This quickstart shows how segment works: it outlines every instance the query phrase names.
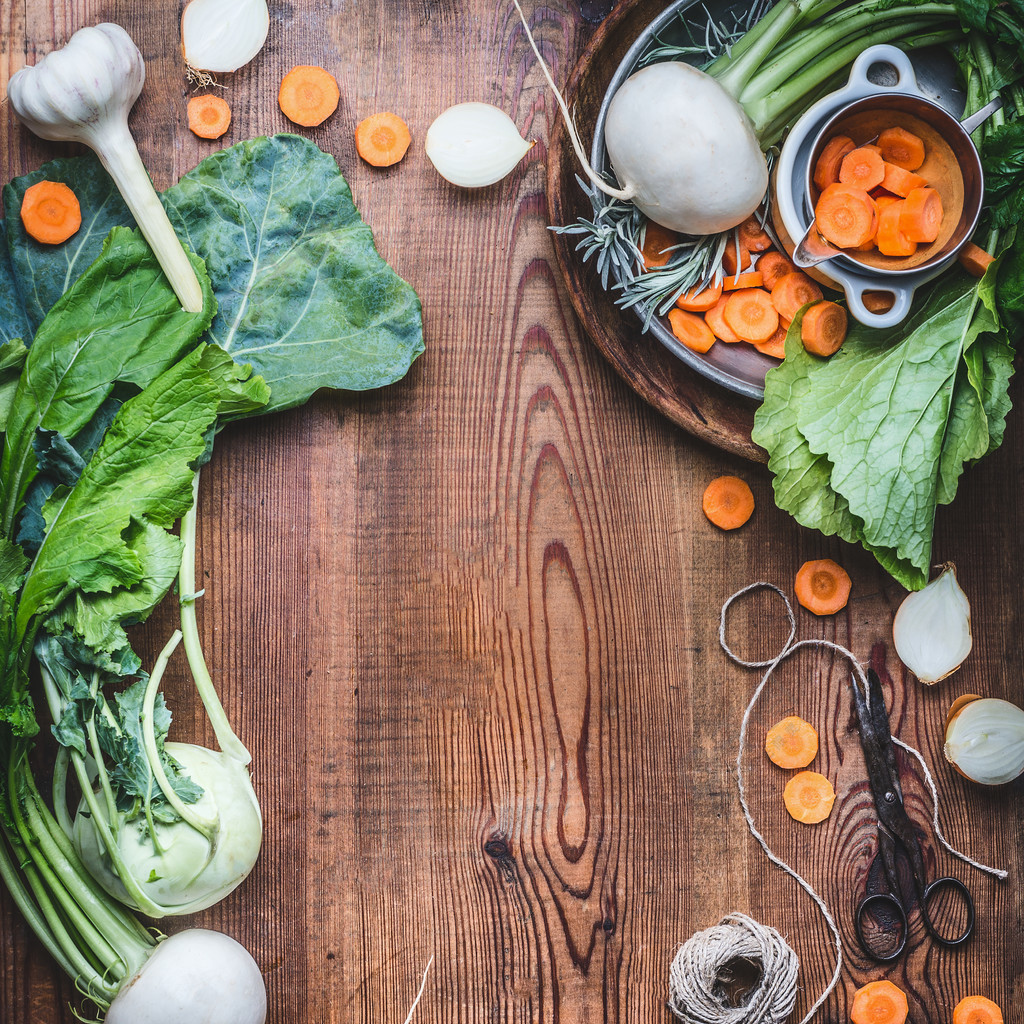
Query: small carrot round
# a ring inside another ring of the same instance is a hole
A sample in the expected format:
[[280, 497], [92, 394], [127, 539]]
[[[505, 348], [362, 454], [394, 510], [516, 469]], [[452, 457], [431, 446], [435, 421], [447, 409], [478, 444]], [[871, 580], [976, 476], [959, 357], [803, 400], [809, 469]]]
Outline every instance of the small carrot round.
[[674, 336], [684, 345], [694, 351], [701, 353], [707, 352], [715, 342], [715, 336], [702, 317], [697, 313], [687, 311], [677, 308], [672, 308], [668, 314], [669, 323]]
[[284, 77], [279, 88], [278, 103], [284, 115], [296, 124], [307, 127], [316, 127], [328, 119], [336, 111], [340, 97], [340, 92], [337, 81], [331, 73], [319, 66], [296, 65]]
[[411, 134], [405, 120], [391, 112], [380, 112], [361, 121], [357, 126], [355, 132], [355, 142], [357, 152], [361, 158], [372, 166], [387, 167], [398, 163], [405, 155], [411, 142]]
[[821, 301], [823, 297], [820, 287], [808, 276], [801, 271], [782, 275], [771, 290], [771, 301], [782, 319], [792, 321], [801, 308], [809, 303]]
[[879, 252], [886, 256], [897, 257], [907, 257], [913, 255], [917, 248], [917, 241], [910, 238], [902, 228], [903, 208], [907, 200], [898, 200], [880, 209], [875, 240]]
[[891, 163], [886, 163], [884, 176], [880, 184], [883, 189], [900, 197], [905, 198], [913, 189], [923, 187], [928, 183], [923, 177]]
[[878, 137], [878, 144], [882, 157], [887, 163], [894, 164], [908, 171], [916, 171], [924, 162], [926, 154], [923, 141], [916, 135], [898, 126], [882, 130]]
[[738, 251], [734, 239], [730, 238], [727, 242], [722, 256], [722, 268], [726, 275], [732, 276], [744, 270], [751, 265], [751, 259], [750, 252], [741, 244]]
[[705, 312], [716, 304], [722, 296], [723, 286], [721, 281], [713, 282], [705, 288], [684, 293], [677, 299], [676, 304], [680, 309], [690, 312]]
[[751, 215], [737, 227], [740, 243], [749, 253], [759, 253], [768, 250], [772, 244], [771, 238], [764, 228], [756, 215]]
[[843, 183], [830, 186], [823, 191], [815, 206], [815, 219], [818, 230], [828, 241], [840, 248], [854, 248], [871, 240], [874, 236], [877, 224], [877, 209], [874, 201], [865, 189]]
[[805, 350], [815, 355], [827, 358], [835, 353], [841, 346], [846, 338], [848, 323], [846, 311], [835, 302], [826, 300], [812, 305], [805, 313], [801, 322], [801, 339]]
[[765, 750], [770, 760], [779, 767], [787, 769], [805, 768], [814, 760], [818, 751], [819, 739], [816, 730], [807, 722], [798, 716], [788, 716], [767, 731], [765, 742]]
[[728, 301], [728, 295], [723, 295], [716, 304], [704, 313], [705, 322], [719, 340], [728, 343], [739, 343], [742, 339], [726, 324], [724, 316], [724, 308]]
[[807, 824], [815, 824], [824, 820], [829, 816], [835, 800], [835, 792], [831, 783], [827, 778], [819, 773], [810, 771], [801, 771], [790, 779], [784, 790], [783, 799], [786, 809], [795, 820]]
[[769, 340], [779, 327], [779, 315], [768, 292], [760, 288], [747, 288], [731, 293], [723, 313], [726, 323], [742, 340], [755, 342]]
[[797, 572], [794, 587], [797, 599], [801, 606], [818, 616], [834, 614], [846, 606], [852, 586], [851, 580], [847, 572], [832, 559], [817, 559], [805, 562]]
[[665, 266], [670, 260], [672, 256], [671, 247], [678, 243], [679, 237], [677, 233], [649, 219], [645, 225], [644, 240], [641, 250], [645, 268], [650, 269]]
[[703, 495], [702, 505], [705, 516], [716, 526], [723, 530], [731, 530], [739, 528], [749, 520], [754, 510], [754, 497], [748, 484], [741, 478], [734, 476], [721, 476], [711, 481], [707, 486]]
[[1003, 1024], [1004, 1019], [1000, 1007], [993, 1001], [983, 996], [977, 995], [970, 995], [963, 998], [954, 1009], [952, 1019], [952, 1024]]
[[207, 94], [190, 98], [187, 104], [187, 115], [189, 129], [198, 136], [205, 139], [218, 139], [226, 133], [231, 121], [231, 109], [227, 102], [221, 97]]
[[994, 260], [993, 256], [973, 243], [967, 242], [961, 250], [958, 257], [959, 262], [968, 273], [977, 278], [983, 277], [988, 267]]
[[904, 992], [889, 980], [879, 980], [867, 984], [856, 991], [851, 1008], [850, 1018], [853, 1024], [905, 1024], [909, 1009], [907, 997]]
[[943, 207], [940, 194], [934, 189], [926, 187], [910, 190], [904, 201], [899, 213], [899, 227], [908, 239], [916, 243], [930, 243], [936, 240], [941, 228], [943, 217]]
[[768, 339], [762, 342], [753, 342], [754, 346], [757, 351], [772, 358], [781, 360], [785, 358], [785, 344], [788, 332], [788, 324], [783, 323], [780, 317], [780, 325], [776, 332]]
[[866, 191], [882, 183], [885, 174], [883, 157], [874, 147], [862, 146], [852, 150], [844, 156], [840, 165], [839, 182]]
[[723, 279], [723, 291], [735, 291], [744, 288], [760, 288], [763, 284], [763, 277], [760, 271], [755, 270], [753, 271], [748, 271]]
[[864, 306], [869, 312], [876, 313], [884, 313], [891, 309], [895, 301], [895, 297], [893, 293], [879, 290], [864, 291], [861, 295], [861, 300]]
[[58, 244], [65, 241], [77, 232], [81, 225], [81, 211], [79, 201], [70, 187], [64, 183], [42, 180], [26, 189], [20, 211], [21, 219], [27, 233], [38, 242], [46, 244]]
[[817, 188], [822, 191], [830, 185], [838, 183], [840, 166], [844, 157], [856, 148], [854, 143], [849, 137], [838, 135], [830, 139], [823, 148], [815, 164], [813, 180]]
[[780, 277], [787, 273], [795, 272], [796, 268], [792, 261], [780, 252], [773, 250], [760, 255], [755, 266], [757, 271], [762, 274], [763, 286], [770, 291], [777, 282]]

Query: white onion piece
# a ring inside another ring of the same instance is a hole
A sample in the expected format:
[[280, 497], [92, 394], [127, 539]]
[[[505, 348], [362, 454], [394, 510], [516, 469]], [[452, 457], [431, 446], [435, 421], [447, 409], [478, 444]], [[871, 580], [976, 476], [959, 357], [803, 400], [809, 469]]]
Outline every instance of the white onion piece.
[[958, 669], [972, 649], [972, 640], [969, 601], [957, 581], [954, 566], [947, 563], [938, 577], [921, 590], [908, 595], [896, 613], [893, 626], [893, 635], [896, 652], [904, 664], [923, 684], [934, 684]]
[[966, 704], [951, 717], [946, 729], [944, 753], [948, 761], [969, 779], [983, 785], [999, 785], [1012, 781], [1024, 773], [1024, 710], [1008, 701], [992, 698], [979, 698]]
[[441, 176], [455, 185], [468, 188], [483, 187], [497, 182], [510, 173], [534, 144], [523, 139], [511, 118], [499, 108], [482, 102], [465, 102], [450, 107], [439, 115], [428, 128], [425, 141], [425, 149], [428, 157]]
[[269, 30], [269, 13], [267, 0], [190, 0], [182, 13], [181, 22], [182, 51], [187, 65], [195, 72], [225, 73], [234, 71], [251, 61], [263, 47]]

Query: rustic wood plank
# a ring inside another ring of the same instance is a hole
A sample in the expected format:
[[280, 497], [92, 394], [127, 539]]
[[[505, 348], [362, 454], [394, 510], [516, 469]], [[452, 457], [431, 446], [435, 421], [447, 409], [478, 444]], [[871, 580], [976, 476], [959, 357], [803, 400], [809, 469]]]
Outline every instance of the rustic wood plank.
[[[557, 115], [511, 4], [501, 0], [393, 3], [274, 5], [275, 33], [264, 55], [228, 84], [235, 119], [228, 141], [289, 128], [274, 103], [280, 71], [297, 62], [322, 62], [337, 71], [344, 99], [337, 116], [308, 135], [336, 156], [383, 253], [423, 297], [428, 350], [405, 381], [377, 395], [320, 395], [302, 409], [225, 430], [203, 478], [200, 511], [203, 641], [229, 713], [255, 756], [255, 780], [267, 826], [258, 868], [234, 895], [196, 921], [229, 931], [253, 951], [267, 976], [272, 1022], [404, 1021], [430, 956], [435, 957], [418, 1018], [464, 1023], [672, 1020], [665, 1007], [667, 966], [678, 944], [729, 911], [742, 910], [788, 934], [803, 963], [799, 1009], [806, 1009], [831, 972], [828, 935], [811, 903], [763, 857], [741, 822], [734, 771], [736, 730], [758, 675], [729, 663], [717, 645], [719, 606], [738, 587], [765, 578], [788, 590], [799, 562], [826, 553], [844, 561], [856, 581], [850, 609], [832, 621], [798, 612], [799, 635], [836, 639], [866, 659], [875, 648], [892, 678], [893, 729], [924, 750], [944, 793], [943, 824], [955, 845], [1014, 872], [1009, 884], [992, 883], [935, 850], [923, 788], [906, 762], [908, 800], [935, 867], [964, 877], [978, 898], [978, 937], [962, 953], [936, 953], [916, 930], [907, 960], [883, 973], [855, 952], [849, 917], [874, 857], [874, 823], [840, 663], [809, 653], [784, 666], [754, 719], [746, 762], [753, 810], [769, 842], [818, 888], [840, 919], [850, 964], [821, 1021], [845, 1021], [854, 986], [885, 973], [910, 990], [914, 1023], [943, 1024], [960, 994], [982, 990], [1009, 1009], [1024, 975], [1022, 946], [1009, 941], [1021, 917], [1021, 785], [984, 793], [941, 766], [940, 719], [953, 695], [974, 689], [1021, 702], [1019, 613], [1021, 427], [1015, 415], [1003, 449], [968, 475], [955, 506], [940, 513], [936, 555], [955, 558], [975, 609], [976, 649], [960, 675], [927, 692], [903, 673], [889, 648], [891, 617], [902, 595], [864, 553], [802, 530], [774, 508], [765, 471], [689, 437], [655, 413], [617, 377], [578, 326], [554, 261], [545, 200], [547, 143]], [[87, 20], [121, 20], [143, 42], [151, 77], [132, 121], [157, 184], [167, 185], [213, 148], [184, 130], [185, 86], [176, 57], [176, 3], [0, 2], [0, 54], [4, 76]], [[508, 180], [480, 192], [459, 192], [436, 177], [420, 147], [429, 120], [450, 103], [470, 98], [499, 103], [538, 144]], [[818, 767], [837, 782], [837, 814], [820, 828], [794, 827], [780, 805], [782, 774], [758, 755], [757, 740], [775, 719], [795, 710], [817, 723], [824, 739]], [[74, 995], [4, 898], [0, 902], [0, 1015], [6, 1024], [71, 1023]], [[415, 146], [400, 166], [380, 173], [359, 163], [350, 138], [355, 120], [380, 107], [402, 112], [412, 126]], [[556, 79], [563, 80], [593, 31], [576, 1], [528, 7]], [[705, 482], [724, 471], [750, 478], [759, 507], [748, 528], [727, 536], [698, 513]], [[786, 636], [778, 605], [754, 597], [729, 620], [743, 650], [771, 652]], [[15, 128], [6, 110], [0, 128], [5, 179], [61, 151]], [[175, 660], [167, 686], [179, 735], [213, 741]], [[137, 635], [150, 660], [174, 623], [163, 609]]]

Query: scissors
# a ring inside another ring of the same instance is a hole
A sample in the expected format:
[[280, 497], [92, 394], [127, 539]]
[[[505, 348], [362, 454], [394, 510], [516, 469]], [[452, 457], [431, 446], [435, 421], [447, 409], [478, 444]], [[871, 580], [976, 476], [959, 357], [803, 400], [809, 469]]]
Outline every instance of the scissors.
[[[851, 677], [854, 704], [857, 712], [859, 731], [878, 819], [878, 846], [889, 890], [865, 895], [856, 910], [855, 931], [863, 951], [876, 962], [889, 962], [898, 958], [906, 946], [908, 935], [907, 901], [903, 895], [898, 872], [897, 853], [901, 851], [910, 865], [916, 899], [924, 926], [933, 941], [947, 949], [962, 946], [972, 934], [975, 921], [974, 903], [968, 888], [958, 879], [943, 876], [927, 883], [923, 854], [914, 826], [904, 806], [894, 747], [880, 681], [876, 671], [868, 669], [868, 693], [863, 692], [854, 673]], [[932, 897], [944, 890], [960, 903], [966, 918], [966, 925], [960, 933], [951, 937], [937, 930], [929, 913]], [[880, 950], [876, 941], [870, 941], [864, 930], [865, 921], [883, 922], [888, 912], [896, 915], [900, 929], [895, 948]]]

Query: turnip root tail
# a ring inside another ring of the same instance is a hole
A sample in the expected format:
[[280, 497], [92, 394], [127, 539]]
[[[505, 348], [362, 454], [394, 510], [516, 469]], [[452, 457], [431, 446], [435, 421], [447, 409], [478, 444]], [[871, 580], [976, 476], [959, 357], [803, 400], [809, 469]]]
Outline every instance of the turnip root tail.
[[633, 185], [622, 189], [611, 186], [598, 174], [590, 164], [566, 103], [551, 75], [547, 65], [540, 52], [518, 0], [512, 0], [521, 19], [526, 35], [537, 58], [541, 69], [556, 99], [576, 155], [588, 177], [599, 190], [611, 197], [621, 200], [630, 200], [637, 194]]

